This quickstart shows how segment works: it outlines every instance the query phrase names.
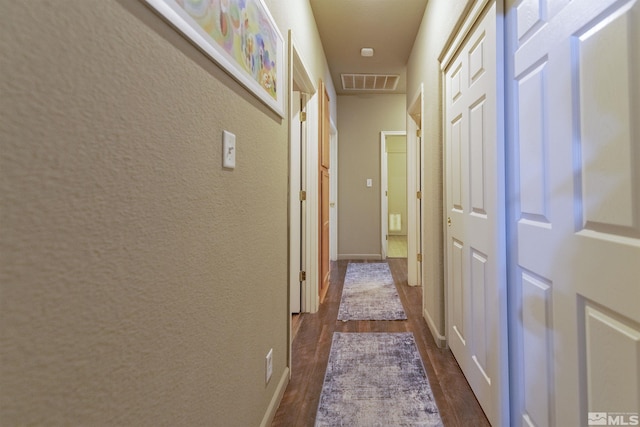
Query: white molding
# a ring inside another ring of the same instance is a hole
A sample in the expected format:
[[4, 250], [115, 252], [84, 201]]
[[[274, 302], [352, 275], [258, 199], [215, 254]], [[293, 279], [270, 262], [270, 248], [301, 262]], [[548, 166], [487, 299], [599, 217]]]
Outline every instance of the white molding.
[[447, 348], [447, 340], [445, 336], [439, 333], [431, 316], [426, 307], [423, 311], [423, 316], [438, 348]]
[[[292, 30], [289, 30], [290, 58], [290, 64], [291, 70], [290, 77], [291, 81], [295, 81], [299, 85], [300, 91], [311, 95], [316, 92], [316, 87], [312, 80], [308, 71], [309, 69], [305, 64], [297, 48], [297, 44]], [[291, 90], [293, 90], [293, 86], [291, 86]]]
[[275, 392], [272, 398], [260, 424], [260, 427], [266, 427], [271, 426], [278, 408], [284, 395], [286, 389], [290, 379], [290, 370], [287, 366], [284, 371], [279, 382]]
[[475, 24], [487, 5], [494, 0], [480, 0], [473, 3], [471, 8], [467, 7], [467, 9], [461, 14], [460, 19], [452, 33], [456, 36], [449, 38], [437, 60], [441, 63], [441, 71], [446, 70], [452, 60], [473, 28]]
[[[417, 150], [418, 139], [416, 133], [417, 128], [423, 129], [424, 103], [424, 84], [421, 83], [413, 98], [407, 113], [406, 123], [407, 141], [407, 245], [408, 250], [407, 255], [407, 278], [409, 286], [420, 286], [422, 283], [420, 263], [417, 262], [417, 254], [423, 252], [420, 246], [419, 231], [423, 229], [422, 218], [417, 218], [417, 200], [415, 196], [418, 189], [417, 183], [418, 165], [422, 165], [424, 161], [424, 152], [422, 152], [422, 159], [418, 159]], [[420, 113], [419, 123], [416, 123], [412, 115], [418, 109]]]

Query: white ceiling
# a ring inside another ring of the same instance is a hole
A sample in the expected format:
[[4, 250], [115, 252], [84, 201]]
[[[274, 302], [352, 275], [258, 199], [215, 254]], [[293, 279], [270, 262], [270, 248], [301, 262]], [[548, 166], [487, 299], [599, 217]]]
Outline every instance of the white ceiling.
[[[310, 0], [337, 94], [370, 93], [380, 93], [368, 91], [346, 91], [342, 89], [341, 73], [365, 74], [396, 74], [400, 76], [398, 85], [395, 91], [387, 91], [383, 93], [406, 93], [406, 65], [428, 0]], [[364, 47], [374, 48], [374, 57], [361, 57], [360, 50]]]

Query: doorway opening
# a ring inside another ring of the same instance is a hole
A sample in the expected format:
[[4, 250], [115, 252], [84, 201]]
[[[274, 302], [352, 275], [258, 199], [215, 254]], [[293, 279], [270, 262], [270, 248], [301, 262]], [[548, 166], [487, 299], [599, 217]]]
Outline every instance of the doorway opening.
[[408, 258], [407, 234], [408, 225], [407, 214], [407, 139], [405, 131], [381, 131], [381, 138], [381, 227], [381, 235], [382, 259], [391, 258]]

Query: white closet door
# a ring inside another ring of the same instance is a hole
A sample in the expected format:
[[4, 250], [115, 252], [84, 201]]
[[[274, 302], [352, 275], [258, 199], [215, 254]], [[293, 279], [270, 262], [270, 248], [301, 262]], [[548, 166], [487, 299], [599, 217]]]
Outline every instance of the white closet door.
[[510, 295], [512, 331], [512, 409], [514, 426], [549, 426], [630, 425], [640, 410], [640, 79], [640, 2], [626, 0], [508, 0], [508, 32], [508, 113], [510, 177], [510, 226], [514, 244], [510, 266]]
[[466, 28], [470, 30], [457, 47], [454, 43], [451, 49], [455, 52], [445, 69], [445, 202], [446, 210], [447, 274], [448, 342], [452, 351], [488, 418], [493, 425], [508, 425], [507, 357], [506, 316], [506, 289], [504, 179], [504, 148], [500, 107], [503, 99], [503, 85], [499, 82], [502, 46], [496, 14], [496, 2], [491, 2], [477, 19]]

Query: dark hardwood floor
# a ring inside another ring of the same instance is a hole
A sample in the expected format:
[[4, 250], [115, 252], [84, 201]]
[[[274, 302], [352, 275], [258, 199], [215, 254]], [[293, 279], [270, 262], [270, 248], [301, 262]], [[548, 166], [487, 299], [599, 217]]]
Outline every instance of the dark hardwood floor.
[[294, 427], [313, 426], [327, 365], [333, 332], [413, 332], [438, 406], [445, 426], [478, 427], [490, 425], [449, 349], [438, 349], [422, 316], [422, 290], [418, 287], [408, 287], [407, 282], [407, 266], [406, 259], [387, 259], [408, 318], [406, 321], [336, 321], [348, 261], [332, 262], [331, 283], [327, 296], [319, 311], [313, 314], [303, 313], [296, 321], [298, 328], [293, 343], [292, 377], [271, 426]]

